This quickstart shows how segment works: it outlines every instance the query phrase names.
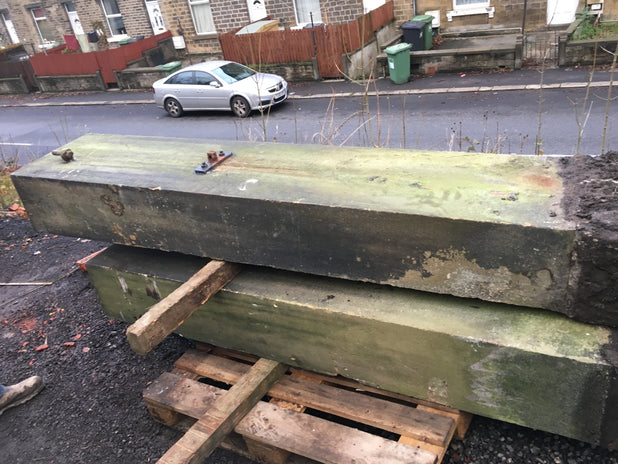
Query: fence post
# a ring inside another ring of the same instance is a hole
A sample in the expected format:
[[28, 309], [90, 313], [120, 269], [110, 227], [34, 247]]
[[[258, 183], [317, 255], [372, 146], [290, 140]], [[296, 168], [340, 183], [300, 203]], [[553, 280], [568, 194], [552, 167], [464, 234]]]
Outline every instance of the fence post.
[[317, 81], [320, 80], [320, 76], [318, 63], [317, 60], [317, 56], [313, 56], [311, 60], [312, 63], [313, 79]]
[[98, 82], [101, 88], [101, 90], [106, 90], [107, 88], [102, 76], [102, 74], [100, 70], [97, 70], [96, 73]]

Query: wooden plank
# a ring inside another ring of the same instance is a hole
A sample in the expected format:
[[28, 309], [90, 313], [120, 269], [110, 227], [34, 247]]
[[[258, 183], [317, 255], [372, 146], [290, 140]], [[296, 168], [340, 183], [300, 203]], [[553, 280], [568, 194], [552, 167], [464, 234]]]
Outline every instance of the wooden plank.
[[[430, 413], [426, 411], [322, 384], [296, 377], [285, 376], [267, 392], [270, 396], [299, 404], [354, 421], [359, 422], [402, 435], [413, 437], [421, 441], [443, 446], [449, 443], [454, 427], [454, 420], [450, 418]], [[241, 378], [242, 373], [249, 370], [249, 366], [214, 356], [206, 356], [194, 351], [188, 351], [177, 361], [176, 367], [192, 371], [204, 376], [228, 383], [234, 383]]]
[[406, 436], [401, 436], [397, 442], [408, 446], [415, 447], [431, 452], [437, 456], [437, 464], [441, 463], [445, 455], [448, 446], [441, 446], [425, 442], [412, 437]]
[[140, 355], [145, 355], [176, 329], [192, 314], [238, 274], [241, 268], [239, 264], [212, 260], [182, 285], [161, 301], [153, 306], [133, 324], [126, 330], [127, 338], [132, 349]]
[[419, 405], [418, 408], [425, 411], [450, 417], [455, 421], [455, 428], [454, 437], [460, 440], [463, 440], [471, 422], [473, 417], [473, 415], [469, 413], [461, 411], [450, 411], [426, 405]]
[[[289, 451], [283, 450], [270, 445], [258, 442], [248, 437], [244, 437], [247, 447], [255, 460], [262, 464], [284, 464], [290, 455]], [[269, 401], [269, 403], [275, 404], [280, 407], [290, 409], [300, 413], [305, 412], [307, 408], [305, 405], [294, 403], [276, 398], [272, 397]], [[295, 377], [300, 377], [304, 374], [298, 372], [290, 374]]]
[[[268, 403], [259, 402], [235, 428], [236, 432], [262, 443], [316, 460], [323, 463], [346, 464], [432, 464], [436, 462], [435, 454], [404, 445], [341, 425], [306, 415]], [[148, 387], [143, 396], [147, 402], [172, 408], [179, 413], [195, 418], [201, 417], [209, 407], [225, 394], [215, 387], [166, 373]]]
[[267, 403], [259, 403], [250, 414], [237, 425], [236, 431], [255, 440], [265, 442], [286, 450], [326, 464], [434, 464], [437, 458], [435, 454], [416, 448], [408, 446], [319, 418], [299, 413]]
[[224, 394], [191, 428], [183, 437], [170, 448], [158, 462], [162, 464], [198, 464], [215, 450], [238, 423], [260, 400], [273, 384], [285, 373], [286, 367], [279, 363], [265, 359], [260, 359], [240, 380], [237, 384]]

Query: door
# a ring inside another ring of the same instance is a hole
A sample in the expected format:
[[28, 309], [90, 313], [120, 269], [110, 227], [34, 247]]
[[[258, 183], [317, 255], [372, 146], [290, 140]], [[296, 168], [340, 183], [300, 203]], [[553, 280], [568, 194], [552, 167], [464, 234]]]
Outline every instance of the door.
[[267, 16], [266, 8], [264, 0], [247, 0], [247, 4], [249, 12], [250, 21], [252, 22], [260, 20]]
[[206, 109], [230, 109], [230, 90], [223, 88], [221, 83], [213, 76], [207, 72], [195, 71], [196, 96], [196, 107]]
[[185, 71], [179, 73], [168, 79], [163, 89], [166, 96], [171, 96], [178, 100], [184, 109], [193, 109], [198, 108], [198, 97], [196, 91], [196, 87], [194, 84], [194, 75], [193, 71]]
[[145, 2], [152, 28], [155, 35], [166, 31], [161, 11], [159, 4], [157, 0], [146, 0]]
[[83, 28], [81, 24], [80, 20], [74, 5], [72, 2], [65, 2], [64, 5], [73, 31], [76, 36], [79, 36], [84, 34]]
[[580, 0], [547, 0], [547, 25], [560, 25], [572, 23], [575, 19], [575, 14]]

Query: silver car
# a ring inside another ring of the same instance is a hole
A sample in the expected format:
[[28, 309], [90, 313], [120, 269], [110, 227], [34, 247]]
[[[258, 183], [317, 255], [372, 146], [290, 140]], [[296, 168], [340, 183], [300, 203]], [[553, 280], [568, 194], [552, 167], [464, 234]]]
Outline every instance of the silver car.
[[156, 105], [164, 109], [173, 117], [181, 117], [184, 111], [203, 110], [230, 110], [237, 116], [243, 118], [248, 116], [252, 110], [264, 109], [287, 100], [288, 94], [287, 82], [281, 77], [273, 74], [260, 73], [238, 63], [227, 61], [210, 61], [188, 66], [165, 78], [156, 81], [153, 85], [153, 89]]

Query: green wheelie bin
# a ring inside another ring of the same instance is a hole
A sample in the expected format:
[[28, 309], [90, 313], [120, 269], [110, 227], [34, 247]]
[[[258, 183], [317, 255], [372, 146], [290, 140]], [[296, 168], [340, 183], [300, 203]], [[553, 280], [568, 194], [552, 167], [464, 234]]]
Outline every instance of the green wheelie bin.
[[387, 56], [389, 71], [389, 75], [392, 82], [396, 84], [401, 84], [409, 82], [410, 70], [410, 50], [413, 46], [408, 43], [400, 43], [388, 47], [384, 50]]
[[421, 22], [425, 24], [423, 30], [423, 50], [428, 50], [432, 48], [433, 35], [432, 30], [432, 24], [434, 17], [431, 15], [417, 15], [410, 19], [410, 21], [417, 22]]

